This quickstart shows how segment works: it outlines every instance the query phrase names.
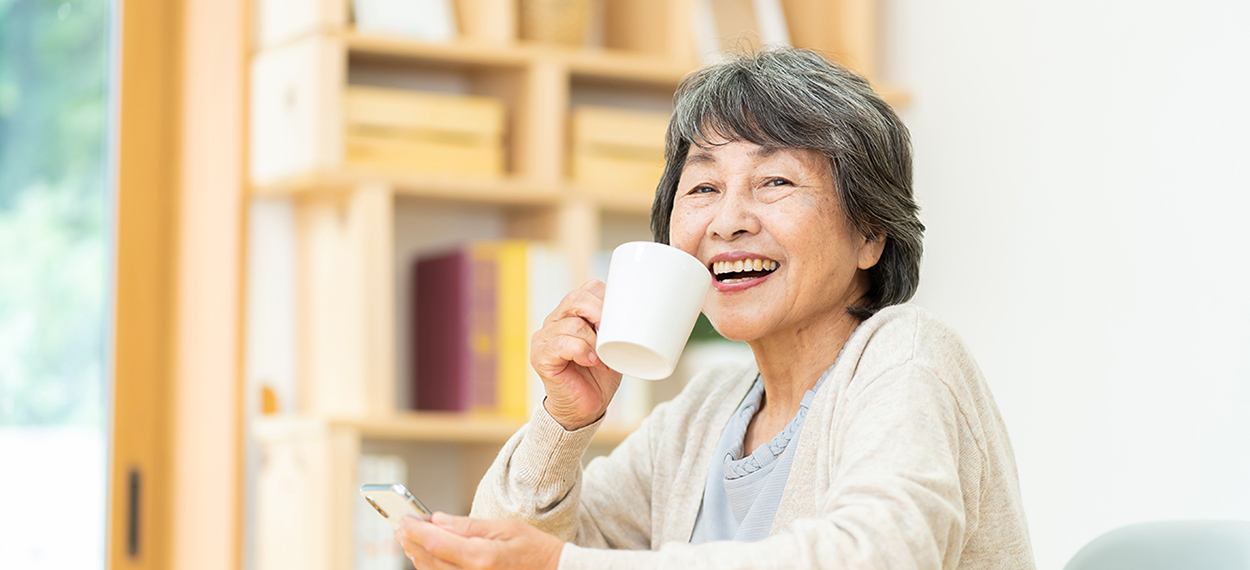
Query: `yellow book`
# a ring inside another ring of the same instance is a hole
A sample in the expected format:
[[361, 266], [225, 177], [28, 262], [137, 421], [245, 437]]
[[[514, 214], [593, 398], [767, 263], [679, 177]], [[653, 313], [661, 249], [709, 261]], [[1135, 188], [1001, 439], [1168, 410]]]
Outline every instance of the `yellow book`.
[[444, 94], [411, 90], [370, 87], [352, 85], [345, 90], [345, 118], [349, 126], [370, 128], [384, 131], [440, 133], [483, 138], [499, 138], [504, 130], [504, 106], [501, 100], [490, 97]]
[[497, 368], [497, 402], [499, 415], [523, 420], [527, 419], [528, 323], [527, 259], [530, 245], [526, 241], [511, 240], [501, 242], [498, 246], [496, 281]]
[[572, 109], [570, 120], [571, 136], [575, 146], [589, 146], [593, 148], [615, 148], [627, 154], [640, 152], [646, 155], [663, 157], [665, 137], [670, 116], [668, 113], [620, 108], [586, 105], [579, 105]]

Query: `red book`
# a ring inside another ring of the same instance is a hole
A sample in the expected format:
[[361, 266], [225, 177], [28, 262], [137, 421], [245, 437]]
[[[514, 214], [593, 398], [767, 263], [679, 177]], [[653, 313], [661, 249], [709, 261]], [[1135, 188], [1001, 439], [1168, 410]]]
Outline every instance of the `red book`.
[[495, 403], [495, 264], [492, 245], [474, 243], [444, 254], [420, 258], [413, 265], [413, 352], [415, 359], [413, 370], [413, 408], [419, 410], [456, 411], [493, 411]]

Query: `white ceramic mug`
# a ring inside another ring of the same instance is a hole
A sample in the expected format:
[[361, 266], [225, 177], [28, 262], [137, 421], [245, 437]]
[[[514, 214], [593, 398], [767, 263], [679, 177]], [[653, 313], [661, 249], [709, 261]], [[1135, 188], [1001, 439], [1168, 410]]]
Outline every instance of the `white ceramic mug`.
[[597, 355], [611, 368], [625, 375], [642, 379], [657, 380], [670, 376], [675, 368], [708, 294], [712, 278], [708, 268], [692, 256], [678, 249], [655, 242], [630, 242], [617, 247], [612, 254], [596, 348]]

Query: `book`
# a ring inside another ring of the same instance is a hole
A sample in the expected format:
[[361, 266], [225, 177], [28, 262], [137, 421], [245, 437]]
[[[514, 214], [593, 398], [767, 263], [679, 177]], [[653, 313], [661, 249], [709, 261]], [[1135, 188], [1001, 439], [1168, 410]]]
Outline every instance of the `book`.
[[469, 372], [468, 330], [467, 313], [469, 300], [468, 285], [470, 277], [469, 259], [465, 251], [457, 250], [444, 255], [417, 260], [413, 266], [412, 318], [414, 323], [413, 410], [462, 411], [467, 409], [469, 396], [466, 379]]
[[457, 35], [457, 26], [454, 7], [451, 0], [353, 0], [354, 23], [358, 32], [366, 34], [373, 33], [397, 34], [427, 41], [449, 41]]
[[396, 171], [491, 176], [501, 175], [504, 167], [503, 137], [505, 116], [504, 104], [498, 98], [466, 95], [451, 95], [417, 90], [354, 85], [346, 87], [344, 94], [345, 136], [345, 161], [350, 164]]
[[510, 240], [497, 244], [496, 299], [496, 318], [498, 345], [496, 374], [497, 412], [500, 416], [521, 420], [526, 420], [528, 408], [527, 372], [529, 368], [528, 291], [528, 261], [530, 245], [526, 241]]
[[446, 253], [418, 259], [413, 265], [413, 315], [414, 327], [413, 408], [419, 410], [466, 412], [493, 412], [495, 407], [495, 352], [496, 346], [495, 304], [495, 250], [492, 244], [476, 241]]
[[665, 135], [669, 120], [669, 113], [587, 105], [574, 107], [570, 115], [570, 131], [571, 135], [570, 162], [572, 178], [580, 184], [627, 189], [646, 194], [652, 193], [665, 165], [664, 151]]
[[413, 263], [414, 370], [413, 375], [413, 409], [484, 414], [524, 421], [542, 402], [545, 392], [542, 382], [529, 363], [531, 337], [572, 288], [569, 263], [563, 253], [543, 243], [518, 240], [468, 242], [444, 253], [422, 257]]
[[527, 272], [526, 276], [527, 296], [527, 336], [525, 369], [527, 380], [527, 401], [526, 418], [542, 405], [545, 395], [545, 389], [541, 379], [529, 364], [528, 359], [530, 336], [541, 328], [546, 317], [555, 310], [563, 299], [573, 288], [570, 266], [566, 257], [560, 252], [542, 243], [532, 241], [527, 252]]

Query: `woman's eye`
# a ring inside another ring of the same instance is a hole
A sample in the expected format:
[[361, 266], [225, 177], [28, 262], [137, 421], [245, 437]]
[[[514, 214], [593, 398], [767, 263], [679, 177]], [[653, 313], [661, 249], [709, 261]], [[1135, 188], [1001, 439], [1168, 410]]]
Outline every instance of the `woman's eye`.
[[715, 189], [710, 186], [705, 185], [701, 185], [693, 188], [687, 194], [697, 194], [710, 193], [715, 192]]
[[792, 185], [791, 181], [781, 178], [772, 178], [765, 181], [765, 186], [777, 186]]

